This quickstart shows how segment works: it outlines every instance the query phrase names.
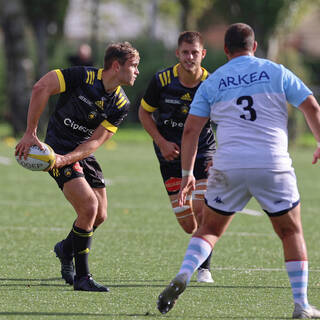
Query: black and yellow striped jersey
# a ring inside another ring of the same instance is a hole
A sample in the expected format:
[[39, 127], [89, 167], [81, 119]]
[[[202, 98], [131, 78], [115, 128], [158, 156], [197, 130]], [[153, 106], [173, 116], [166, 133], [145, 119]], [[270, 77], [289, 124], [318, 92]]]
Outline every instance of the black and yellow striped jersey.
[[[151, 80], [144, 96], [141, 101], [141, 106], [147, 111], [153, 113], [153, 117], [156, 122], [157, 127], [159, 131], [164, 138], [181, 146], [181, 142], [184, 125], [190, 108], [191, 103], [197, 90], [201, 83], [197, 86], [192, 88], [185, 87], [180, 83], [177, 69], [179, 64], [156, 73]], [[197, 158], [203, 158], [210, 157], [215, 149], [214, 135], [209, 120], [201, 132], [199, 139]], [[165, 161], [158, 147], [154, 143], [156, 153], [158, 157], [159, 161]], [[201, 80], [204, 81], [209, 75], [207, 71], [203, 67], [203, 75]], [[176, 161], [180, 161], [179, 157]]]
[[102, 81], [102, 69], [90, 67], [77, 66], [65, 69], [59, 69], [55, 70], [59, 80], [60, 86], [60, 95], [54, 111], [49, 120], [45, 142], [51, 146], [57, 153], [62, 154], [68, 153], [91, 136], [96, 128], [101, 125], [107, 130], [115, 133], [119, 125], [127, 115], [130, 103], [122, 88], [120, 86], [113, 92], [109, 94], [105, 90]]

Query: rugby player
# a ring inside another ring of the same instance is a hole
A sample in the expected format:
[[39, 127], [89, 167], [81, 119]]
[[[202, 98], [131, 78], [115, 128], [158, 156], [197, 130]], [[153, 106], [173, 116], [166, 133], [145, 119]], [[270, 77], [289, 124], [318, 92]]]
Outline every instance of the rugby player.
[[318, 144], [313, 156], [312, 163], [316, 163], [320, 156], [320, 108], [311, 91], [301, 80], [285, 67], [265, 59], [261, 59], [254, 56], [257, 46], [252, 28], [242, 22], [230, 26], [226, 32], [224, 50], [229, 61], [213, 73], [199, 88], [193, 101], [185, 127], [182, 142], [182, 167], [184, 174], [179, 195], [179, 205], [183, 205], [187, 195], [194, 187], [194, 179], [192, 173], [198, 135], [210, 117], [217, 125], [217, 150], [213, 157], [213, 165], [210, 169], [202, 223], [190, 241], [179, 273], [159, 296], [158, 307], [161, 313], [166, 313], [172, 308], [176, 300], [185, 289], [193, 272], [207, 257], [218, 240], [228, 227], [236, 211], [241, 211], [252, 197], [256, 199], [269, 217], [274, 230], [282, 242], [286, 269], [291, 284], [294, 303], [293, 318], [320, 318], [320, 311], [309, 304], [307, 295], [308, 275], [308, 257], [302, 227], [300, 213], [300, 199], [296, 178], [288, 150], [287, 120], [288, 116], [287, 101], [302, 112]]
[[61, 275], [66, 282], [74, 286], [74, 290], [93, 291], [109, 291], [109, 289], [93, 280], [89, 270], [88, 259], [94, 230], [107, 218], [107, 200], [106, 189], [103, 174], [100, 167], [93, 154], [102, 144], [111, 138], [127, 115], [129, 106], [129, 101], [121, 85], [132, 86], [138, 76], [139, 52], [127, 42], [109, 44], [105, 52], [103, 68], [99, 69], [92, 67], [77, 66], [65, 69], [52, 70], [45, 75], [34, 85], [29, 106], [26, 132], [16, 147], [16, 154], [26, 157], [30, 146], [35, 144], [42, 148], [41, 144], [37, 136], [37, 128], [39, 119], [51, 95], [60, 94], [56, 107], [49, 121], [45, 142], [51, 146], [56, 154], [56, 160], [54, 168], [49, 171], [76, 212], [77, 217], [68, 236], [63, 240], [55, 245], [54, 250], [61, 263]]
[[[160, 164], [160, 169], [164, 184], [177, 220], [185, 232], [190, 234], [197, 230], [201, 217], [203, 198], [207, 183], [207, 172], [215, 146], [214, 135], [208, 120], [200, 135], [195, 164], [193, 173], [196, 179], [196, 188], [192, 197], [187, 200], [183, 207], [179, 207], [177, 199], [181, 181], [181, 165], [180, 150], [183, 127], [188, 114], [191, 102], [199, 86], [208, 76], [208, 71], [201, 67], [201, 63], [206, 54], [206, 50], [203, 46], [203, 38], [199, 32], [185, 31], [180, 34], [176, 53], [179, 63], [155, 74], [151, 80], [139, 107], [139, 117], [142, 124], [145, 129], [153, 139], [155, 152]], [[210, 270], [210, 256], [199, 268], [197, 281], [202, 282], [213, 282]]]

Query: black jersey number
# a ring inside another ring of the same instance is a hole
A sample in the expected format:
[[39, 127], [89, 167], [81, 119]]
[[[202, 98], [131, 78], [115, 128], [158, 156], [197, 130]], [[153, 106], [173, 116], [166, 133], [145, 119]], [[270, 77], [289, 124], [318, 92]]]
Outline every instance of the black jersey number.
[[[250, 112], [250, 118], [247, 118], [245, 114], [241, 114], [240, 117], [245, 120], [255, 121], [257, 117], [256, 112], [254, 108], [252, 108], [253, 104], [253, 100], [251, 96], [241, 96], [236, 100], [237, 105], [241, 105], [243, 109]], [[246, 102], [246, 106], [242, 106], [245, 104]]]

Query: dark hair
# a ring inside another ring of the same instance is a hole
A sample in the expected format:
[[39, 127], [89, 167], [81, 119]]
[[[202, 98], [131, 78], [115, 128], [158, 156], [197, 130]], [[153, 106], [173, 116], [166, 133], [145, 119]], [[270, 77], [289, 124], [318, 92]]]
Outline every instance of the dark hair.
[[252, 49], [254, 45], [255, 37], [253, 29], [248, 25], [243, 23], [237, 23], [230, 25], [225, 34], [225, 38], [224, 39], [226, 48], [227, 48], [232, 55], [236, 52], [247, 51], [253, 50]]
[[138, 50], [133, 47], [132, 46], [129, 42], [119, 42], [117, 43], [113, 43], [109, 45], [106, 49], [104, 57], [104, 69], [107, 70], [111, 67], [112, 63], [116, 60], [121, 64], [119, 65], [124, 65], [126, 61], [130, 58], [134, 56], [139, 56]]
[[202, 47], [204, 43], [203, 38], [200, 32], [194, 31], [183, 31], [185, 32], [181, 32], [178, 39], [178, 47], [184, 42], [186, 42], [190, 44], [192, 44], [196, 42], [199, 42]]

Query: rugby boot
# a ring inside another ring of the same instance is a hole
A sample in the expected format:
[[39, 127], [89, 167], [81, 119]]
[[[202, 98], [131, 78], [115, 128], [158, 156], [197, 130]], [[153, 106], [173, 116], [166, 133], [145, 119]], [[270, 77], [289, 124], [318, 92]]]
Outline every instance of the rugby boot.
[[315, 308], [315, 307], [310, 305], [309, 308], [305, 308], [300, 305], [296, 303], [295, 302], [295, 306], [292, 318], [297, 319], [320, 319], [320, 311]]
[[73, 258], [72, 256], [68, 256], [64, 254], [63, 249], [62, 241], [56, 244], [54, 248], [54, 251], [59, 259], [61, 264], [61, 275], [65, 282], [73, 286], [75, 273], [74, 269]]
[[75, 275], [74, 282], [74, 290], [80, 291], [84, 291], [103, 292], [109, 292], [109, 288], [102, 285], [98, 283], [93, 279], [91, 274], [86, 275], [88, 276], [84, 276], [79, 278], [76, 276]]
[[185, 290], [187, 283], [187, 275], [183, 273], [178, 275], [177, 275], [170, 283], [163, 292], [159, 295], [157, 303], [158, 310], [163, 314], [164, 314], [170, 311], [173, 307], [180, 294]]

